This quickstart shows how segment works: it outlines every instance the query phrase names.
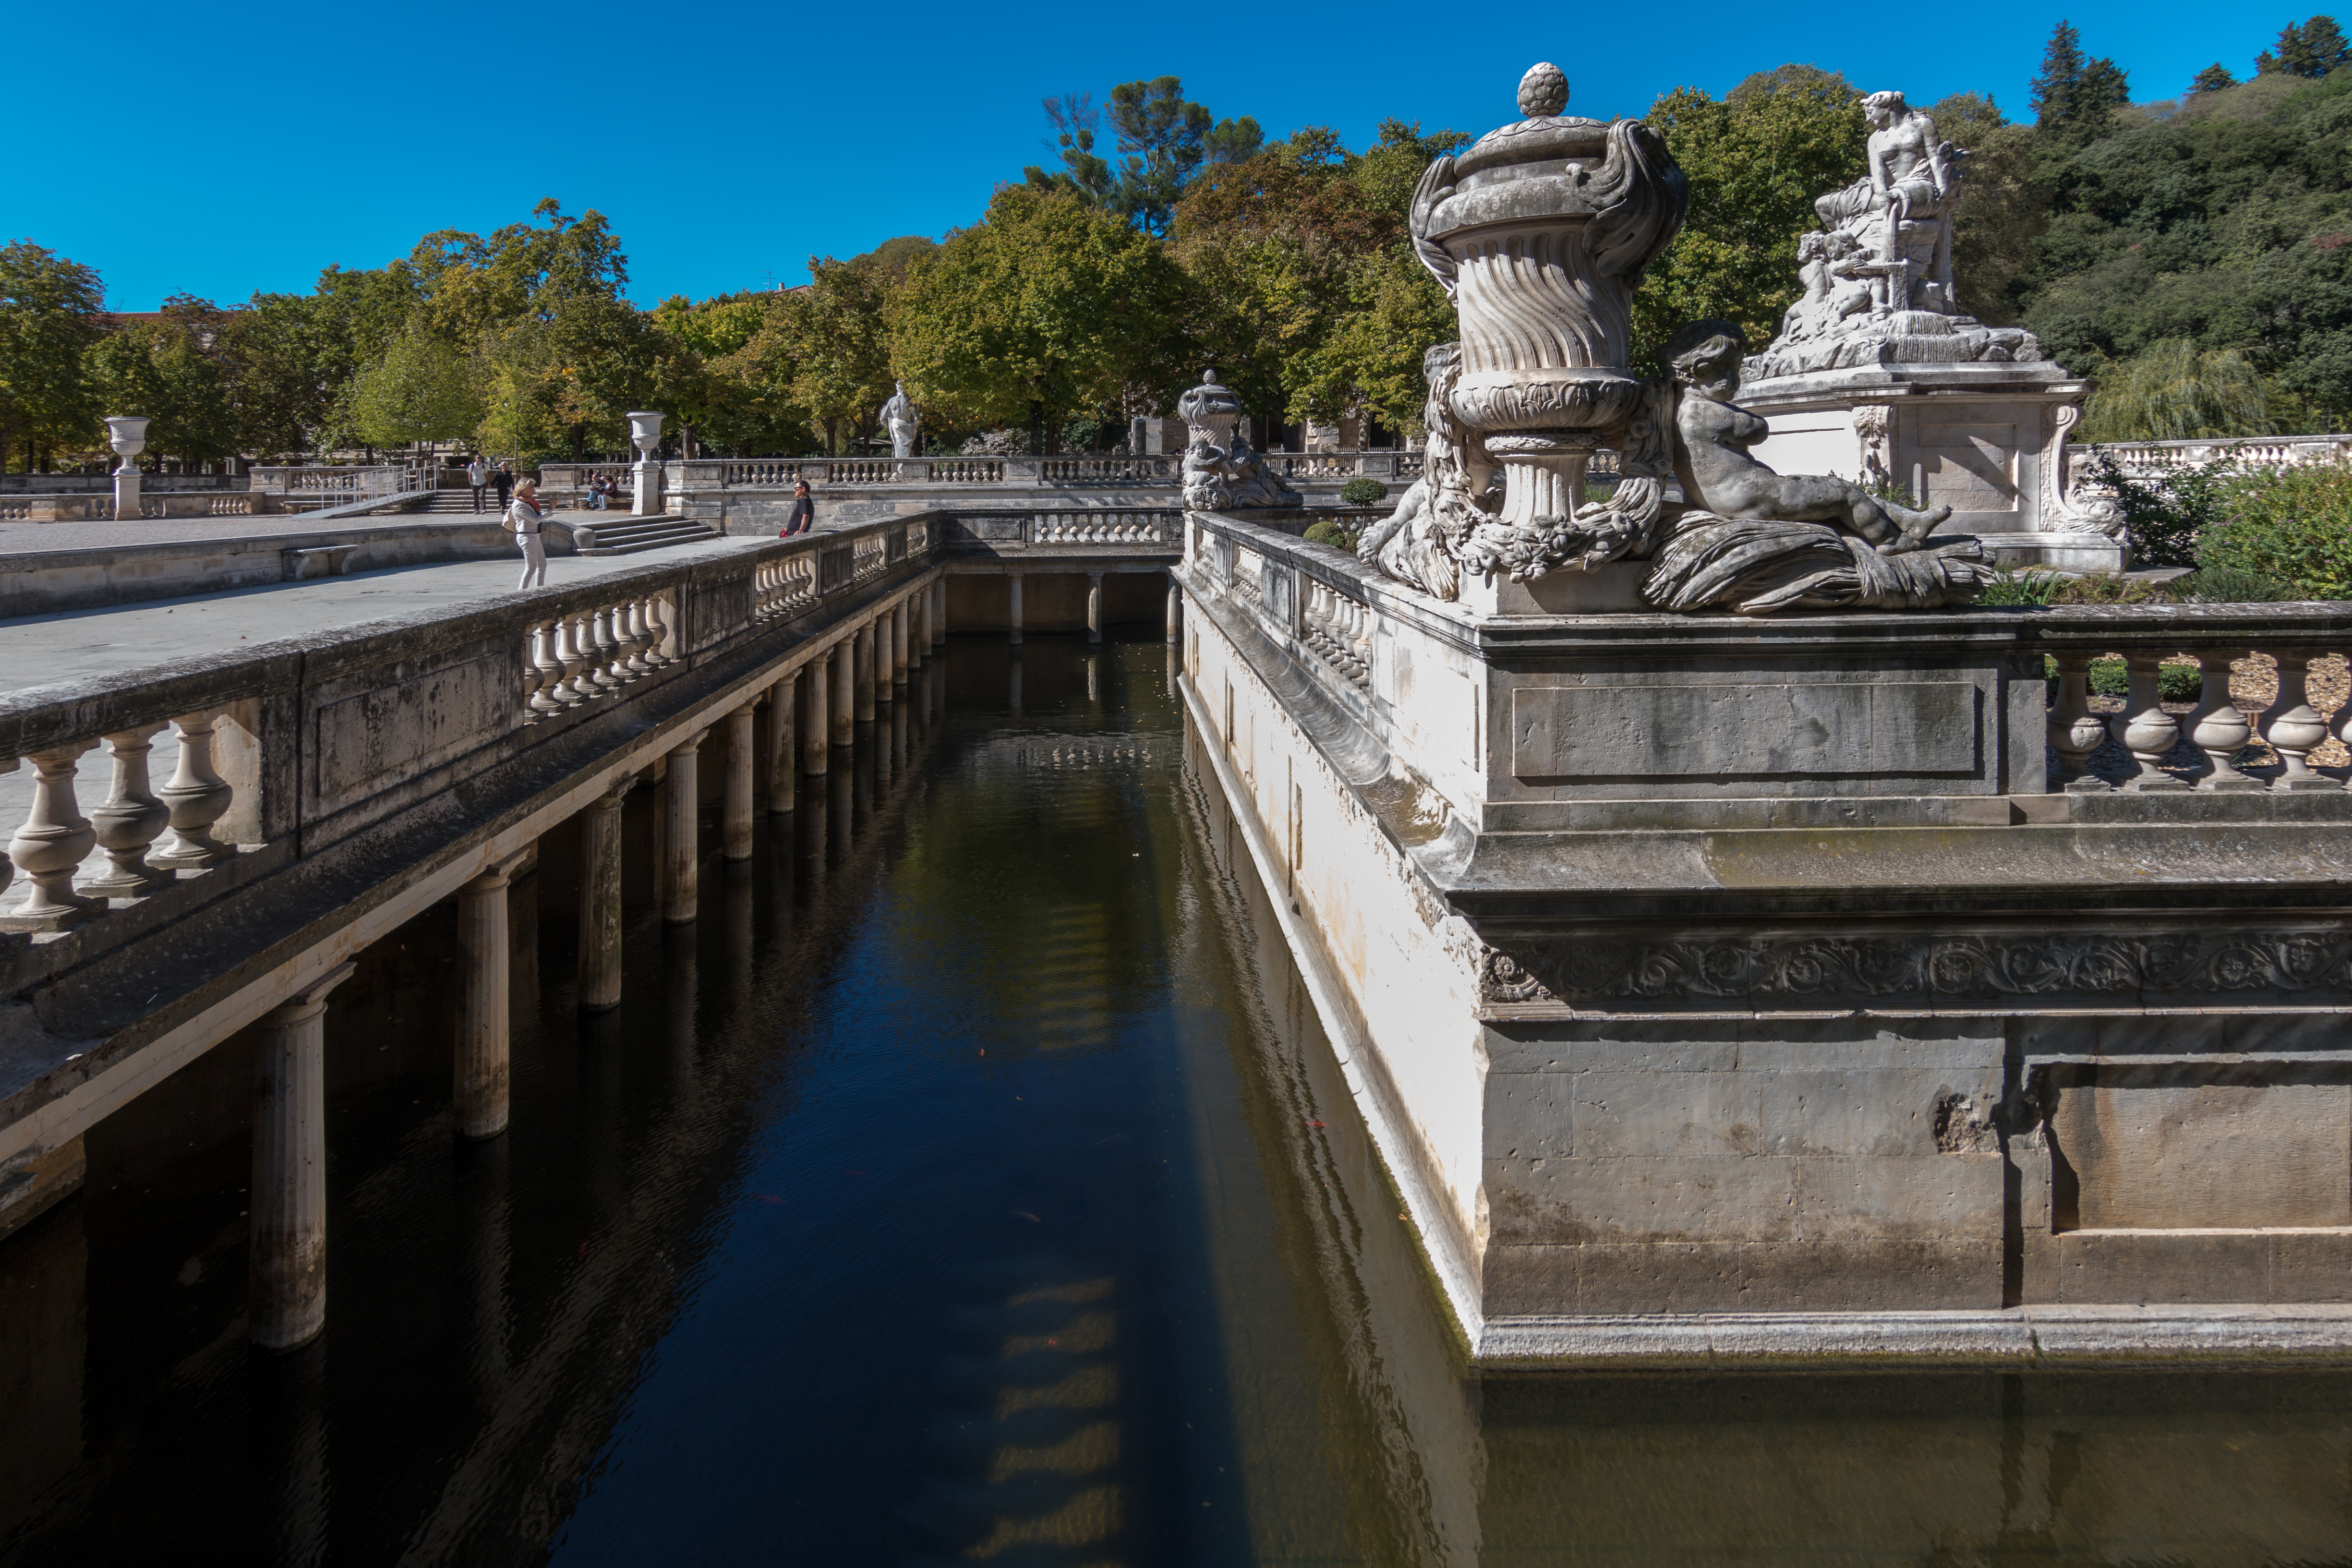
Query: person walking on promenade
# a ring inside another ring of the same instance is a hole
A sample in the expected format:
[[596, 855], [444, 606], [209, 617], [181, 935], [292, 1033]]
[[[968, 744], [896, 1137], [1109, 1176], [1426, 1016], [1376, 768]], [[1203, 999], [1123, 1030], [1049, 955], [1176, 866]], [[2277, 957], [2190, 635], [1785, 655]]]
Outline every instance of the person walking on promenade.
[[480, 454], [475, 453], [465, 469], [472, 493], [472, 510], [478, 514], [485, 511], [485, 496], [489, 476], [488, 466]]
[[544, 586], [547, 563], [541, 536], [543, 516], [537, 504], [535, 481], [526, 477], [517, 488], [512, 501], [504, 509], [503, 524], [516, 535], [518, 543], [526, 563], [518, 587], [518, 593], [537, 586]]
[[515, 477], [509, 462], [501, 459], [490, 479], [496, 492], [499, 510], [503, 514], [509, 503], [509, 494], [515, 484]]
[[814, 504], [806, 481], [801, 481], [796, 484], [793, 502], [780, 537], [788, 538], [799, 533], [810, 531], [813, 528], [814, 515]]

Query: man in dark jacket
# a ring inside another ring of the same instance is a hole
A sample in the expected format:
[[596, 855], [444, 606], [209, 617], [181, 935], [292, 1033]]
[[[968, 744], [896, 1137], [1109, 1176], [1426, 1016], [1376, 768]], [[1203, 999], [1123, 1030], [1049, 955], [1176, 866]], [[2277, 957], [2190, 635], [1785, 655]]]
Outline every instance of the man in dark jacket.
[[813, 530], [814, 504], [806, 481], [796, 483], [794, 500], [780, 536], [786, 538]]
[[493, 474], [491, 481], [496, 492], [499, 510], [503, 514], [509, 503], [509, 495], [515, 485], [515, 477], [509, 462], [501, 461]]

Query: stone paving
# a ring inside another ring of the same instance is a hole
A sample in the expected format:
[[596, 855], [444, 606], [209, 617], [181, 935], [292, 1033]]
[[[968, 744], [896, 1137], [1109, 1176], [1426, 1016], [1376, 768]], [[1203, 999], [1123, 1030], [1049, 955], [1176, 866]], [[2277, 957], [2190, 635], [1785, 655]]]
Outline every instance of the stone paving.
[[[0, 522], [0, 557], [77, 551], [313, 535], [341, 531], [378, 530], [403, 521], [446, 523], [469, 521], [475, 513], [403, 514], [320, 520], [313, 515], [293, 514], [115, 521]], [[570, 524], [608, 524], [625, 512], [561, 509], [550, 513], [550, 519]], [[495, 510], [481, 515], [494, 520]]]
[[[173, 663], [177, 659], [491, 597], [512, 591], [521, 570], [519, 553], [515, 558], [409, 566], [349, 576], [259, 586], [192, 597], [155, 600], [0, 621], [0, 692], [18, 693], [50, 683]], [[547, 584], [551, 587], [688, 557], [739, 551], [768, 542], [762, 537], [725, 537], [632, 555], [589, 558], [558, 555], [549, 560]]]

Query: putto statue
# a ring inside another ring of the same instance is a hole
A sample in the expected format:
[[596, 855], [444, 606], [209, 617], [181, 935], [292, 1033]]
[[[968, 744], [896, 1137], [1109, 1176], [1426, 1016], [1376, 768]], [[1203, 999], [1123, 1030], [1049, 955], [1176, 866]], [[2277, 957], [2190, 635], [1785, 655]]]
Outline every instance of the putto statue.
[[1780, 337], [1746, 368], [1750, 380], [1888, 363], [2030, 362], [2041, 359], [2039, 342], [2021, 329], [1988, 328], [1960, 311], [1955, 296], [1952, 258], [1954, 216], [1965, 153], [1942, 139], [1930, 114], [1910, 107], [1900, 92], [1880, 91], [1863, 100], [1872, 129], [1866, 143], [1868, 172], [1851, 185], [1819, 197], [1813, 205], [1823, 227], [1800, 240], [1799, 259], [1806, 293], [1785, 314]]
[[1301, 506], [1304, 500], [1268, 468], [1238, 428], [1243, 410], [1239, 398], [1206, 370], [1202, 384], [1183, 394], [1177, 407], [1188, 428], [1188, 442], [1181, 466], [1184, 505], [1191, 510], [1215, 510]]
[[889, 434], [895, 458], [905, 458], [917, 455], [919, 428], [918, 410], [907, 395], [903, 383], [894, 383], [894, 395], [880, 409], [880, 420]]
[[1735, 405], [1745, 343], [1737, 325], [1705, 320], [1682, 328], [1665, 349], [1675, 386], [1676, 467], [1683, 491], [1696, 505], [1675, 519], [1642, 590], [1649, 603], [1670, 611], [1727, 606], [1749, 615], [1784, 609], [1927, 607], [1971, 600], [1994, 570], [1972, 538], [1928, 549], [1928, 535], [1952, 513], [1948, 505], [1918, 510], [1879, 499], [1849, 481], [1828, 476], [1780, 476], [1751, 457], [1747, 449], [1769, 433], [1767, 420]]
[[[1358, 554], [1390, 577], [1442, 599], [1460, 599], [1473, 578], [1530, 583], [1570, 563], [1587, 572], [1618, 561], [1652, 563], [1638, 590], [1643, 602], [1664, 611], [1930, 607], [1970, 600], [1991, 572], [1973, 538], [1929, 542], [1951, 508], [1910, 509], [1833, 476], [1782, 476], [1749, 454], [1769, 426], [1736, 404], [1746, 345], [1737, 326], [1709, 320], [1684, 328], [1667, 346], [1671, 377], [1643, 380], [1630, 370], [1630, 296], [1643, 268], [1673, 237], [1687, 199], [1684, 174], [1646, 125], [1561, 118], [1568, 85], [1556, 68], [1539, 64], [1522, 79], [1519, 102], [1528, 118], [1430, 167], [1417, 189], [1411, 224], [1418, 253], [1456, 302], [1464, 337], [1428, 352], [1425, 471], [1390, 516], [1365, 532]], [[1790, 320], [1837, 321], [1875, 310], [1874, 286], [1894, 277], [1863, 235], [1834, 228], [1807, 247], [1808, 294]], [[1948, 179], [1892, 139], [1873, 165], [1890, 184], [1877, 210], [1898, 226], [1948, 195]], [[1589, 454], [1604, 447], [1617, 454], [1618, 480], [1606, 499], [1587, 501], [1582, 479]], [[1859, 188], [1835, 199], [1859, 208]]]

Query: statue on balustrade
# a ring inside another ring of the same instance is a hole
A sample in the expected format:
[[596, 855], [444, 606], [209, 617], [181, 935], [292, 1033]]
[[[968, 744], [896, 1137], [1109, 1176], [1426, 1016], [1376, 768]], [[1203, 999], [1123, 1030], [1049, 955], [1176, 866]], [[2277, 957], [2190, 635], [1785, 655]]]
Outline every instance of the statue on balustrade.
[[907, 458], [917, 455], [919, 439], [919, 414], [901, 383], [894, 383], [894, 395], [880, 409], [880, 419], [890, 436], [895, 458]]
[[[1950, 509], [1911, 510], [1834, 477], [1779, 475], [1748, 453], [1769, 426], [1735, 403], [1746, 346], [1738, 328], [1717, 321], [1688, 325], [1669, 343], [1670, 377], [1639, 378], [1630, 369], [1631, 296], [1641, 272], [1674, 236], [1686, 205], [1687, 183], [1654, 132], [1636, 121], [1601, 122], [1563, 116], [1568, 83], [1554, 66], [1538, 65], [1520, 83], [1522, 120], [1430, 166], [1414, 196], [1410, 222], [1417, 253], [1456, 304], [1464, 339], [1429, 351], [1425, 475], [1360, 542], [1359, 554], [1389, 576], [1444, 600], [1459, 598], [1465, 579], [1500, 574], [1523, 584], [1571, 565], [1586, 572], [1619, 561], [1650, 561], [1641, 596], [1667, 611], [1930, 607], [1970, 600], [1990, 572], [1974, 539], [1929, 540]], [[1838, 193], [1835, 204], [1909, 222], [1932, 209], [1948, 224], [1949, 180], [1941, 143], [1928, 158], [1932, 123], [1881, 94], [1873, 111], [1885, 140], [1874, 145], [1873, 207], [1855, 191]], [[1874, 287], [1892, 276], [1864, 232], [1836, 228], [1805, 248], [1809, 289], [1790, 320], [1832, 335], [1876, 310]], [[1615, 452], [1619, 477], [1606, 497], [1586, 500], [1582, 474], [1591, 453]]]
[[1901, 92], [1880, 90], [1865, 97], [1867, 173], [1847, 187], [1823, 195], [1814, 204], [1822, 228], [1801, 238], [1799, 258], [1806, 292], [1785, 314], [1780, 336], [1746, 367], [1749, 380], [1890, 363], [2032, 362], [2042, 357], [2037, 339], [2020, 329], [1987, 327], [1959, 310], [1954, 286], [1952, 258], [1954, 216], [1966, 153], [1941, 137], [1931, 115], [1910, 107]]
[[1210, 371], [1204, 373], [1203, 383], [1182, 395], [1177, 411], [1187, 426], [1188, 440], [1181, 468], [1185, 507], [1202, 510], [1295, 507], [1303, 505], [1303, 498], [1273, 472], [1239, 428], [1242, 414], [1240, 399]]

